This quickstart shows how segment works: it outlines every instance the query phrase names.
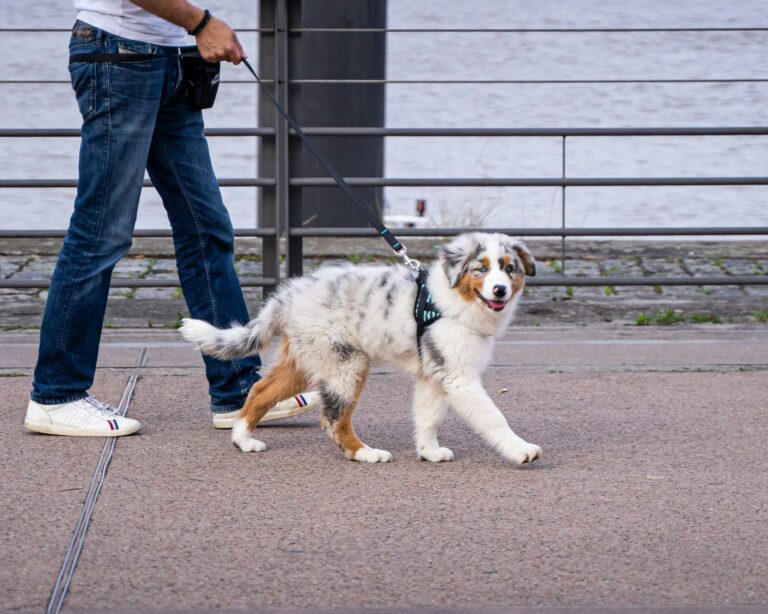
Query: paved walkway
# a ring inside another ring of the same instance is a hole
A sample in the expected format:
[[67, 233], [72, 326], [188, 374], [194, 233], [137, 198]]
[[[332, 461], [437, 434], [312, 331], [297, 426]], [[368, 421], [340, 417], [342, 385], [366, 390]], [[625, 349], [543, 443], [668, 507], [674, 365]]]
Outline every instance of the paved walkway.
[[[146, 355], [128, 412], [145, 424], [141, 434], [118, 440], [62, 611], [143, 611], [288, 608], [348, 612], [368, 607], [405, 612], [766, 612], [768, 605], [768, 330], [764, 327], [722, 325], [669, 328], [611, 327], [514, 327], [499, 345], [484, 381], [517, 432], [544, 448], [544, 457], [529, 469], [509, 467], [453, 416], [448, 418], [440, 440], [456, 452], [456, 462], [434, 465], [418, 461], [412, 450], [408, 379], [383, 368], [373, 372], [355, 423], [364, 439], [395, 454], [395, 463], [375, 466], [346, 462], [321, 433], [314, 413], [262, 429], [268, 452], [248, 455], [234, 450], [226, 433], [212, 429], [207, 413], [202, 360], [171, 331], [107, 331], [94, 393], [118, 404], [144, 348]], [[24, 433], [22, 423], [36, 346], [34, 331], [0, 334], [0, 446], [3, 470], [0, 533], [0, 609], [39, 611], [47, 605], [105, 444], [103, 439], [55, 438]]]

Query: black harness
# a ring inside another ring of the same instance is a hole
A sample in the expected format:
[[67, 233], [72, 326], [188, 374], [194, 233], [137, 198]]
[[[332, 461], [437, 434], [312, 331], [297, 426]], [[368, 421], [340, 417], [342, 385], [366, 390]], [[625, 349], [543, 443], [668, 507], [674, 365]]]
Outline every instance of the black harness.
[[434, 303], [432, 295], [427, 286], [428, 270], [424, 268], [420, 268], [415, 281], [417, 285], [417, 291], [414, 309], [414, 315], [417, 327], [417, 343], [420, 357], [422, 353], [422, 338], [427, 328], [441, 317], [441, 314]]

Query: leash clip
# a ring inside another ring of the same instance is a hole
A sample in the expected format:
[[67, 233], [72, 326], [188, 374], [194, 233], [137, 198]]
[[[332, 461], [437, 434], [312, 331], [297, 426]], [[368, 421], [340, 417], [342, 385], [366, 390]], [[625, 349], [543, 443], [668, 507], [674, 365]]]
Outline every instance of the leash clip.
[[418, 260], [410, 258], [407, 253], [407, 249], [403, 246], [401, 249], [396, 251], [396, 255], [400, 257], [404, 260], [405, 264], [409, 266], [412, 270], [417, 271], [421, 268], [421, 264]]

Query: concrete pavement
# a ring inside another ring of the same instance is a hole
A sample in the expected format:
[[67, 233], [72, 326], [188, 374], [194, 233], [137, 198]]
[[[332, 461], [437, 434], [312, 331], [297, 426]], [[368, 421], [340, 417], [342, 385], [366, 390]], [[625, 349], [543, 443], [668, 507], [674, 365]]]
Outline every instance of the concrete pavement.
[[[357, 431], [367, 443], [393, 451], [394, 463], [369, 466], [345, 461], [318, 427], [316, 412], [262, 428], [269, 450], [260, 454], [241, 454], [209, 422], [201, 358], [171, 331], [106, 331], [94, 393], [116, 405], [142, 348], [149, 350], [128, 414], [144, 423], [140, 434], [119, 440], [62, 611], [206, 611], [214, 609], [371, 611], [602, 612], [764, 612], [768, 604], [768, 327], [703, 325], [672, 328], [604, 327], [513, 327], [501, 341], [485, 378], [487, 388], [519, 434], [543, 447], [544, 457], [526, 470], [509, 466], [452, 415], [441, 430], [441, 443], [456, 452], [456, 462], [434, 465], [416, 460], [411, 440], [409, 379], [384, 367], [373, 371], [356, 417]], [[47, 437], [24, 433], [22, 423], [36, 346], [35, 333], [5, 333], [0, 336], [0, 444], [3, 472], [0, 609], [39, 611], [45, 607], [75, 526], [104, 440]]]

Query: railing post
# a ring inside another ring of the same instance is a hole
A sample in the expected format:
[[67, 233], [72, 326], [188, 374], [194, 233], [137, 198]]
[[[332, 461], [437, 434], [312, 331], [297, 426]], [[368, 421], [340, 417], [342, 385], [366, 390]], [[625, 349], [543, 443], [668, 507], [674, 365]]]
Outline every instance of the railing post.
[[[275, 166], [276, 192], [276, 214], [278, 245], [279, 252], [279, 238], [286, 236], [286, 260], [289, 261], [295, 255], [291, 253], [289, 243], [290, 239], [288, 229], [291, 224], [289, 217], [289, 192], [290, 188], [289, 143], [288, 123], [275, 112], [276, 124], [275, 142], [276, 154]], [[289, 110], [288, 87], [289, 83], [288, 66], [288, 0], [276, 0], [275, 39], [275, 62], [276, 98], [278, 102], [284, 109]], [[279, 270], [279, 253], [277, 266]]]
[[[275, 178], [275, 187], [262, 187], [259, 195], [258, 226], [275, 228], [275, 235], [262, 238], [262, 272], [264, 277], [274, 278], [277, 286], [280, 279], [280, 239], [284, 232], [285, 210], [287, 206], [287, 127], [264, 93], [259, 93], [258, 104], [258, 125], [275, 128], [274, 140], [263, 136], [260, 140], [258, 168], [258, 177], [271, 176]], [[272, 28], [272, 33], [261, 32], [259, 48], [259, 70], [264, 79], [274, 80], [274, 96], [285, 106], [287, 99], [287, 85], [285, 76], [287, 39], [285, 24], [286, 13], [285, 0], [260, 2], [260, 23], [263, 28]], [[271, 293], [276, 286], [264, 286], [264, 295]]]
[[[563, 184], [561, 195], [561, 227], [563, 231], [563, 235], [561, 237], [561, 276], [565, 277], [566, 257], [566, 248], [565, 244], [566, 240], [565, 231], [566, 227], [566, 186]], [[563, 135], [562, 140], [562, 152], [561, 156], [562, 160], [562, 167], [561, 176], [564, 181], [566, 177], [566, 141], [567, 135]]]
[[[291, 229], [302, 227], [303, 213], [302, 188], [290, 188], [291, 175], [297, 170], [291, 167], [290, 161], [295, 159], [295, 153], [291, 154], [291, 146], [290, 137], [287, 131], [288, 127], [286, 121], [285, 162], [285, 167], [287, 171], [285, 178], [285, 208], [282, 213], [286, 228], [286, 271], [288, 277], [299, 276], [303, 274], [303, 236], [292, 236]], [[286, 12], [284, 20], [285, 25], [284, 40], [280, 47], [284, 62], [284, 94], [285, 98], [284, 107], [295, 115], [296, 110], [288, 108], [288, 98], [290, 90], [290, 80], [292, 72], [290, 60], [296, 61], [296, 53], [289, 55], [291, 44], [288, 38], [288, 32], [291, 27], [301, 27], [302, 0], [279, 0]], [[298, 147], [294, 142], [293, 147]]]

